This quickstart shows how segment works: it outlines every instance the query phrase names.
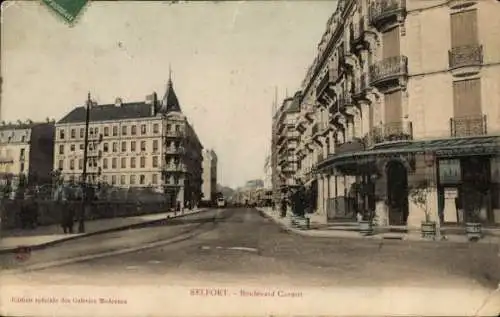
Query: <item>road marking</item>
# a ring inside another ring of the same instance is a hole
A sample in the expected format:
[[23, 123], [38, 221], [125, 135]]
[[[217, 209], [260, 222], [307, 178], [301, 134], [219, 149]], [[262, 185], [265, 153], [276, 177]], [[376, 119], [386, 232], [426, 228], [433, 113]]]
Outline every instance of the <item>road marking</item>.
[[208, 250], [212, 248], [209, 246], [202, 246], [201, 249], [204, 250]]
[[156, 260], [152, 260], [147, 263], [154, 264], [158, 264], [162, 262], [157, 260]]

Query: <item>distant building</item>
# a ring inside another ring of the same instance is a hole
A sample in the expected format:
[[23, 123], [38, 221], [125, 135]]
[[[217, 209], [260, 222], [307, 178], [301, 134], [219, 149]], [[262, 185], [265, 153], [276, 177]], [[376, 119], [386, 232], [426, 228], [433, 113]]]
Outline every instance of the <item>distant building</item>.
[[[87, 183], [106, 183], [116, 187], [127, 188], [141, 188], [152, 187], [164, 192], [173, 206], [179, 202], [182, 208], [188, 202], [192, 205], [198, 203], [201, 195], [202, 146], [193, 128], [182, 112], [170, 78], [163, 100], [157, 100], [156, 92], [148, 96], [145, 101], [125, 103], [118, 97], [115, 104], [97, 105], [92, 106], [90, 113], [87, 177]], [[55, 153], [54, 168], [61, 170], [64, 181], [80, 181], [83, 169], [86, 107], [81, 106], [75, 108], [56, 124]]]
[[54, 122], [38, 123], [31, 122], [25, 123], [20, 122], [16, 124], [1, 123], [0, 128], [0, 182], [5, 183], [8, 181], [17, 181], [22, 178], [33, 184], [50, 183], [53, 163], [54, 139]]
[[202, 201], [209, 202], [213, 201], [217, 192], [217, 167], [218, 159], [215, 151], [211, 150], [203, 150], [203, 173], [202, 180], [203, 178], [202, 189]]
[[296, 173], [299, 167], [298, 158], [295, 152], [299, 142], [299, 132], [296, 127], [296, 123], [300, 113], [300, 92], [297, 92], [294, 97], [285, 99], [273, 118], [273, 132], [272, 155], [272, 181], [273, 199], [277, 202], [287, 191], [291, 187], [296, 186]]

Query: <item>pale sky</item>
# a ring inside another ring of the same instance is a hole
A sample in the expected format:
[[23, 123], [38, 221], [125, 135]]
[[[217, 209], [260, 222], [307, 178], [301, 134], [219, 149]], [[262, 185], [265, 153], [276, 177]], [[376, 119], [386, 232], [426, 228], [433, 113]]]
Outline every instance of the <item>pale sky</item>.
[[89, 90], [98, 103], [113, 103], [116, 97], [120, 97], [126, 102], [143, 101], [146, 95], [154, 91], [163, 96], [171, 63], [173, 83], [183, 111], [193, 125], [205, 148], [214, 148], [219, 159], [218, 183], [235, 188], [251, 179], [264, 178], [264, 161], [270, 150], [271, 117], [274, 87], [278, 86], [278, 97], [282, 100], [287, 89], [290, 96], [297, 90], [317, 52], [317, 45], [336, 6], [336, 1], [306, 1], [192, 2], [173, 4], [166, 2], [92, 2], [71, 28], [39, 1], [4, 3], [1, 56], [3, 78], [1, 120], [10, 121], [31, 119], [37, 121], [49, 117], [58, 120], [74, 107], [82, 104]]

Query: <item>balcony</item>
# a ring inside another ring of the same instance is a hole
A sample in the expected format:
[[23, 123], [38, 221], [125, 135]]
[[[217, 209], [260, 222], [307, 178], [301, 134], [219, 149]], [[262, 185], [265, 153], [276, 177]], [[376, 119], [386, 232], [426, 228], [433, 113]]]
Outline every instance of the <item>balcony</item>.
[[413, 140], [413, 135], [412, 122], [406, 121], [408, 122], [392, 122], [380, 125], [374, 128], [369, 132], [365, 138], [365, 145], [367, 149], [377, 144], [388, 142], [395, 142]]
[[363, 49], [367, 49], [368, 48], [368, 44], [365, 37], [365, 21], [364, 17], [361, 17], [358, 22], [358, 23], [353, 26], [352, 27], [351, 32], [351, 36], [350, 40], [351, 50], [355, 53]]
[[406, 0], [376, 0], [371, 3], [369, 13], [369, 19], [371, 24], [380, 31], [382, 31], [389, 28], [403, 19], [406, 13]]
[[482, 45], [468, 45], [452, 48], [449, 52], [449, 66], [450, 70], [454, 76], [466, 76], [476, 74], [479, 72], [483, 63], [483, 49]]
[[102, 150], [94, 149], [90, 150], [90, 148], [87, 153], [87, 157], [91, 158], [98, 157], [102, 157]]
[[182, 147], [169, 147], [165, 149], [165, 153], [167, 154], [176, 155], [180, 155], [185, 153], [185, 149]]
[[168, 172], [185, 172], [186, 170], [186, 168], [184, 164], [167, 164], [164, 168], [165, 171]]
[[184, 135], [185, 134], [181, 131], [176, 131], [168, 130], [165, 135], [167, 136], [165, 137], [174, 138], [182, 138]]
[[319, 99], [322, 95], [325, 90], [329, 87], [330, 83], [330, 71], [328, 71], [324, 77], [323, 77], [319, 83], [317, 88], [316, 89], [316, 98]]
[[368, 76], [364, 73], [360, 75], [362, 76], [356, 78], [355, 83], [354, 91], [352, 95], [353, 99], [358, 101], [361, 100], [365, 100], [367, 99], [367, 95], [366, 93], [368, 89], [367, 78]]
[[97, 134], [89, 133], [88, 138], [89, 141], [93, 141], [102, 142], [103, 138], [103, 135], [101, 134]]
[[379, 88], [388, 88], [402, 85], [402, 79], [406, 79], [408, 72], [408, 60], [406, 56], [401, 55], [399, 56], [389, 57], [370, 66], [370, 84]]
[[450, 118], [450, 131], [451, 137], [460, 137], [479, 136], [487, 134], [487, 119], [486, 115], [478, 115], [476, 116], [462, 117], [458, 117]]

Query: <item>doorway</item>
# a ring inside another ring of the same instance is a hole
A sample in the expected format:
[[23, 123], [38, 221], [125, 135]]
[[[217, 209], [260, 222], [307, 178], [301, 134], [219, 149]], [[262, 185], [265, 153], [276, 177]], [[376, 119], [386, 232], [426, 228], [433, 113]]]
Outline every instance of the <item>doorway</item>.
[[386, 169], [387, 181], [387, 202], [389, 221], [389, 225], [397, 225], [401, 226], [406, 225], [409, 211], [408, 200], [408, 177], [406, 168], [400, 161], [390, 161], [387, 165]]

